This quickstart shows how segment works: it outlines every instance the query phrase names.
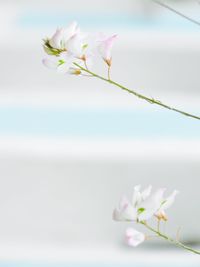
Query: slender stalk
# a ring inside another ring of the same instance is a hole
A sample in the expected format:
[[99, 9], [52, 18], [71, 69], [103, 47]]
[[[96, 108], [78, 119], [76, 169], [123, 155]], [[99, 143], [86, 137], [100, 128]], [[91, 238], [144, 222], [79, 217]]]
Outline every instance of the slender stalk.
[[160, 219], [158, 219], [157, 224], [157, 231], [160, 232]]
[[179, 227], [176, 234], [176, 240], [179, 241], [180, 237], [180, 235], [181, 227]]
[[200, 21], [194, 20], [196, 19], [191, 18], [180, 12], [176, 10], [170, 6], [158, 0], [152, 0], [153, 2], [171, 11], [185, 19], [199, 26], [200, 26]]
[[110, 72], [111, 68], [112, 67], [108, 66], [108, 80], [111, 80]]
[[87, 65], [86, 60], [83, 60], [84, 62], [85, 67], [88, 71], [89, 69]]
[[154, 233], [158, 236], [175, 245], [178, 247], [179, 247], [194, 253], [200, 255], [200, 251], [194, 249], [190, 247], [185, 245], [179, 241], [178, 240], [174, 240], [174, 239], [166, 235], [161, 233], [161, 232], [156, 230], [150, 226], [145, 222], [141, 222], [142, 226], [143, 225], [149, 230]]
[[80, 70], [89, 74], [96, 78], [100, 79], [113, 85], [129, 93], [134, 95], [139, 98], [144, 100], [151, 104], [155, 104], [164, 108], [181, 114], [185, 116], [190, 117], [195, 119], [200, 120], [200, 117], [189, 113], [172, 107], [163, 103], [160, 101], [153, 98], [147, 97], [133, 90], [129, 89], [122, 85], [110, 79], [108, 79], [93, 72], [89, 70], [84, 68], [80, 65], [76, 63], [74, 63], [74, 65], [81, 69]]

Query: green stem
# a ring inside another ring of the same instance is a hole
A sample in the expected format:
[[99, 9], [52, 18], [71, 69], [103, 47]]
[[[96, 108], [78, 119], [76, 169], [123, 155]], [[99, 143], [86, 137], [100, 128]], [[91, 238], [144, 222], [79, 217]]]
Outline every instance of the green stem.
[[81, 70], [88, 73], [94, 77], [100, 79], [113, 85], [129, 93], [134, 95], [139, 98], [144, 100], [152, 104], [155, 104], [164, 108], [181, 114], [185, 116], [190, 117], [195, 119], [200, 120], [200, 117], [186, 112], [172, 107], [167, 105], [163, 103], [158, 100], [148, 97], [145, 96], [133, 90], [131, 90], [120, 84], [110, 79], [104, 78], [104, 77], [97, 74], [83, 67], [76, 63], [73, 64], [81, 69], [79, 70]]
[[160, 219], [158, 219], [157, 224], [157, 231], [160, 232]]
[[146, 222], [139, 222], [143, 225], [149, 230], [154, 233], [158, 236], [175, 245], [178, 247], [182, 248], [196, 254], [200, 255], [200, 251], [194, 249], [190, 247], [185, 245], [179, 241], [167, 236], [168, 235], [163, 234], [159, 231], [155, 230], [155, 229], [148, 225], [147, 224]]

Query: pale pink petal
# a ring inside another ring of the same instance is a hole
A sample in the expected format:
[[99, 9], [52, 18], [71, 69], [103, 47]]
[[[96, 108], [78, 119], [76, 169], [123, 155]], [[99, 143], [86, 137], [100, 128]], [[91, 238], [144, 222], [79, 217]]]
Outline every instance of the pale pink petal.
[[53, 58], [44, 58], [42, 61], [43, 64], [47, 67], [51, 69], [56, 69], [57, 68], [57, 64], [56, 60], [53, 60]]
[[129, 201], [127, 197], [126, 196], [122, 196], [119, 202], [119, 209], [122, 210], [128, 205], [129, 205]]
[[113, 215], [113, 219], [119, 221], [135, 221], [137, 218], [137, 212], [135, 208], [131, 205], [130, 204], [126, 197], [122, 197], [119, 203], [119, 207], [118, 208], [114, 210]]
[[126, 243], [130, 246], [135, 247], [139, 245], [140, 244], [145, 241], [145, 235], [142, 233], [132, 228], [128, 228], [126, 231], [125, 237]]
[[117, 37], [117, 35], [112, 35], [114, 36], [111, 36], [101, 41], [100, 40], [99, 48], [99, 52], [102, 57], [105, 61], [111, 61], [112, 56], [111, 55], [112, 49], [114, 42]]

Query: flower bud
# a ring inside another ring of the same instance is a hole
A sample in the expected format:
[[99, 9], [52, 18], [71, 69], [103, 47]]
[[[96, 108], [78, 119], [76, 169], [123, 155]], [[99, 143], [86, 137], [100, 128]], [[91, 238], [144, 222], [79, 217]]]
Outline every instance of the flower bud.
[[74, 75], [80, 75], [81, 74], [81, 70], [77, 68], [71, 68], [73, 67], [69, 68], [68, 73]]

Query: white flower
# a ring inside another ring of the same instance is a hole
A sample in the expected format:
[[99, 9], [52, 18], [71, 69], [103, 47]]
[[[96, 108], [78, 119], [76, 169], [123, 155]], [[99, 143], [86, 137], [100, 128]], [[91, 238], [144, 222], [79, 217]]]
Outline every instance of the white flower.
[[[69, 59], [65, 60], [66, 58], [66, 52], [70, 54], [70, 56], [73, 55], [74, 59], [81, 60], [80, 63], [83, 68], [88, 69], [92, 66], [95, 56], [100, 54], [110, 68], [112, 60], [111, 53], [112, 48], [115, 38], [116, 40], [116, 34], [108, 37], [104, 35], [94, 34], [90, 34], [81, 32], [76, 22], [72, 22], [67, 28], [58, 28], [52, 37], [44, 39], [43, 47], [45, 52], [49, 55], [56, 58], [52, 59], [48, 58], [44, 59], [43, 62], [46, 66], [59, 71], [66, 73], [69, 69], [68, 62], [70, 61]], [[69, 72], [74, 74], [74, 69], [70, 69]], [[75, 69], [75, 75], [81, 70]]]
[[135, 221], [139, 222], [148, 220], [155, 216], [159, 219], [167, 220], [167, 217], [164, 211], [169, 208], [173, 203], [178, 192], [175, 190], [170, 196], [166, 198], [163, 196], [166, 189], [162, 188], [158, 189], [155, 193], [151, 195], [152, 186], [147, 187], [146, 189], [141, 192], [140, 190], [141, 186], [139, 185], [134, 187], [134, 191], [131, 203], [125, 196], [121, 199], [118, 207], [114, 210], [113, 215], [113, 219], [117, 221]]
[[125, 237], [126, 243], [130, 246], [135, 247], [139, 245], [140, 244], [145, 241], [145, 235], [142, 233], [132, 228], [128, 228], [126, 231]]
[[[43, 59], [43, 63], [46, 67], [57, 70], [60, 73], [71, 73], [70, 69], [71, 69], [75, 60], [73, 55], [67, 52], [64, 52], [59, 55], [61, 56], [55, 57], [50, 57]], [[74, 72], [73, 74], [75, 74]]]
[[141, 212], [140, 221], [146, 220], [150, 218], [154, 215], [159, 219], [167, 220], [167, 217], [165, 213], [165, 210], [169, 208], [173, 203], [177, 194], [178, 194], [178, 191], [176, 189], [169, 197], [165, 198], [164, 196], [164, 192], [167, 190], [164, 188], [160, 188], [142, 204], [144, 211], [142, 214]]
[[112, 56], [111, 54], [113, 45], [115, 40], [116, 40], [117, 36], [118, 35], [111, 35], [113, 36], [106, 37], [102, 36], [100, 41], [99, 42], [98, 48], [99, 52], [103, 59], [109, 67], [111, 66], [112, 62]]
[[55, 33], [49, 41], [49, 43], [51, 47], [56, 49], [63, 50], [67, 49], [67, 46], [68, 42], [70, 39], [71, 38], [81, 30], [78, 27], [76, 22], [72, 22], [67, 28], [58, 28]]
[[149, 196], [142, 204], [141, 208], [143, 212], [141, 212], [140, 217], [140, 221], [148, 220], [153, 216], [154, 216], [156, 212], [159, 208], [161, 204], [163, 198], [163, 194], [165, 190], [165, 188], [159, 188], [154, 194]]
[[[149, 196], [151, 192], [152, 186], [147, 187], [146, 189], [141, 192], [140, 191], [140, 185], [134, 187], [134, 191], [132, 199], [132, 202], [129, 202], [127, 198], [123, 197], [120, 201], [119, 206], [114, 210], [113, 215], [113, 219], [117, 221], [137, 221], [146, 220], [153, 216], [153, 212], [150, 217], [149, 214], [145, 209], [143, 204], [145, 201]], [[142, 215], [142, 220], [141, 218]]]

